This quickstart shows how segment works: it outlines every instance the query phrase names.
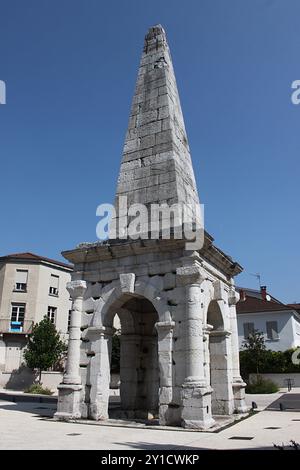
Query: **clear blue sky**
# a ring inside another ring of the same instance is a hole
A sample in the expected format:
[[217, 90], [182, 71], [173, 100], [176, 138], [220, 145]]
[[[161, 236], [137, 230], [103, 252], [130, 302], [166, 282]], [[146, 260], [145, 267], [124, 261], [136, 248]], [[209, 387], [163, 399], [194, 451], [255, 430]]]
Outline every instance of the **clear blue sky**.
[[112, 202], [144, 35], [150, 26], [160, 22], [166, 30], [175, 68], [201, 201], [205, 206], [206, 228], [214, 237], [217, 245], [243, 265], [245, 272], [236, 279], [239, 285], [257, 287], [257, 280], [247, 273], [259, 272], [271, 293], [284, 301], [300, 301], [299, 200], [300, 140], [300, 106], [293, 105], [290, 98], [292, 81], [300, 78], [300, 3], [296, 0], [140, 0], [0, 0], [0, 78], [7, 84], [7, 104], [0, 107], [1, 219], [0, 254], [28, 251], [59, 259], [61, 250], [70, 249], [80, 242], [96, 240], [96, 206], [103, 202]]

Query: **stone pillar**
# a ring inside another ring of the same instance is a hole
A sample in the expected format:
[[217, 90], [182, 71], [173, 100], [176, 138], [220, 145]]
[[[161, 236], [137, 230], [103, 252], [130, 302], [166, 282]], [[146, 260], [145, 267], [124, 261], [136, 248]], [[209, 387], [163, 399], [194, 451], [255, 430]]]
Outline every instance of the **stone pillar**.
[[91, 357], [89, 366], [87, 379], [90, 386], [90, 394], [89, 417], [94, 420], [105, 420], [109, 417], [108, 413], [110, 384], [110, 360], [112, 336], [114, 332], [114, 328], [101, 326], [103, 327], [92, 327], [88, 328], [87, 336], [89, 337], [92, 350], [89, 353]]
[[141, 338], [140, 361], [140, 378], [138, 375], [139, 404], [138, 408], [142, 411], [141, 416], [145, 415], [144, 411], [146, 405], [146, 418], [149, 419], [157, 418], [159, 409], [159, 376], [158, 353], [158, 339], [156, 334], [152, 335], [143, 335]]
[[231, 330], [232, 334], [231, 337], [232, 359], [232, 376], [233, 374], [232, 384], [235, 410], [240, 413], [245, 413], [249, 411], [249, 407], [246, 405], [245, 398], [245, 390], [246, 384], [243, 380], [240, 374], [239, 351], [239, 346], [238, 333], [236, 313], [236, 304], [239, 299], [239, 295], [232, 286], [229, 293], [228, 304], [229, 302], [230, 316]]
[[231, 361], [231, 332], [224, 330], [212, 330], [209, 335], [210, 368], [210, 383], [213, 390], [212, 393], [212, 413], [218, 415], [231, 415], [234, 411], [234, 405], [231, 376], [231, 369], [230, 365]]
[[204, 371], [203, 342], [203, 315], [201, 303], [201, 284], [204, 279], [201, 268], [197, 263], [177, 269], [177, 281], [186, 288], [186, 306], [184, 328], [183, 332], [185, 339], [185, 366], [186, 370], [184, 382], [182, 386], [182, 425], [187, 428], [206, 429], [212, 426], [215, 422], [212, 418], [211, 401], [211, 388], [207, 382]]
[[137, 387], [139, 363], [140, 341], [140, 336], [135, 334], [121, 334], [120, 339], [120, 387], [121, 409], [127, 412], [127, 417], [134, 418], [134, 411], [137, 407], [137, 395], [138, 391]]
[[164, 322], [157, 322], [155, 325], [158, 336], [158, 356], [160, 380], [159, 381], [160, 386], [159, 389], [159, 421], [160, 425], [171, 425], [177, 422], [178, 420], [175, 409], [171, 409], [169, 406], [172, 401], [173, 376], [172, 371], [173, 333], [175, 322], [171, 321], [166, 321]]
[[86, 282], [81, 280], [76, 280], [68, 283], [67, 285], [67, 289], [72, 299], [72, 310], [70, 322], [67, 362], [66, 371], [63, 378], [63, 382], [58, 387], [58, 392], [59, 390], [57, 411], [55, 414], [55, 419], [62, 420], [81, 418], [80, 407], [80, 394], [82, 389], [80, 373], [79, 369], [80, 363], [81, 321], [83, 299], [84, 293], [87, 287]]

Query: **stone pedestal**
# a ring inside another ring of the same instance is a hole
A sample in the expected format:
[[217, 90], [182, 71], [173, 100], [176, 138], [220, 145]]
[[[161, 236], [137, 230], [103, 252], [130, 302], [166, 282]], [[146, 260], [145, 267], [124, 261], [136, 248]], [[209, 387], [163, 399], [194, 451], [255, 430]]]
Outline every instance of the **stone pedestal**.
[[185, 383], [182, 387], [182, 425], [184, 428], [205, 430], [213, 426], [215, 422], [211, 414], [211, 396], [212, 390], [210, 386], [203, 386], [203, 383], [195, 383]]
[[81, 395], [82, 385], [62, 384], [57, 387], [59, 392], [58, 397], [57, 411], [53, 417], [57, 420], [64, 420], [77, 419], [81, 418], [80, 405], [81, 399], [80, 401]]
[[248, 413], [250, 408], [246, 405], [245, 398], [245, 390], [246, 384], [241, 377], [237, 377], [236, 379], [235, 377], [233, 384], [232, 384], [234, 400], [235, 408], [236, 412], [241, 413]]

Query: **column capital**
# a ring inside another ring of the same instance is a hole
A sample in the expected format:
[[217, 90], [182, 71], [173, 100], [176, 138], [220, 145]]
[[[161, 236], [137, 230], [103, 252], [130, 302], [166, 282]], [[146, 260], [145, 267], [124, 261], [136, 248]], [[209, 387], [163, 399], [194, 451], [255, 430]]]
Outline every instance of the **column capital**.
[[78, 298], [83, 297], [84, 293], [85, 292], [87, 288], [87, 284], [86, 281], [80, 280], [73, 280], [75, 281], [68, 282], [66, 286], [67, 289], [70, 295], [73, 300]]
[[192, 264], [194, 265], [189, 265], [180, 267], [176, 269], [176, 271], [177, 283], [182, 286], [185, 286], [191, 284], [198, 284], [200, 285], [205, 279], [205, 275], [204, 271], [201, 267], [196, 264]]

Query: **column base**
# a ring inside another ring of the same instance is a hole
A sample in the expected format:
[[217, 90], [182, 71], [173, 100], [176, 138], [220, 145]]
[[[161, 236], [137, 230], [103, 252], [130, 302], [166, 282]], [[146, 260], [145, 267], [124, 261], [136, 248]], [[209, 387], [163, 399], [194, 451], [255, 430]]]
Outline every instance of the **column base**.
[[57, 412], [53, 415], [55, 420], [66, 421], [73, 419], [77, 419], [81, 418], [80, 405], [80, 398], [82, 387], [82, 385], [74, 384], [65, 384], [63, 383], [58, 386], [59, 393], [58, 398]]
[[63, 377], [63, 381], [61, 385], [81, 385], [81, 378], [80, 376], [76, 376], [64, 375]]

